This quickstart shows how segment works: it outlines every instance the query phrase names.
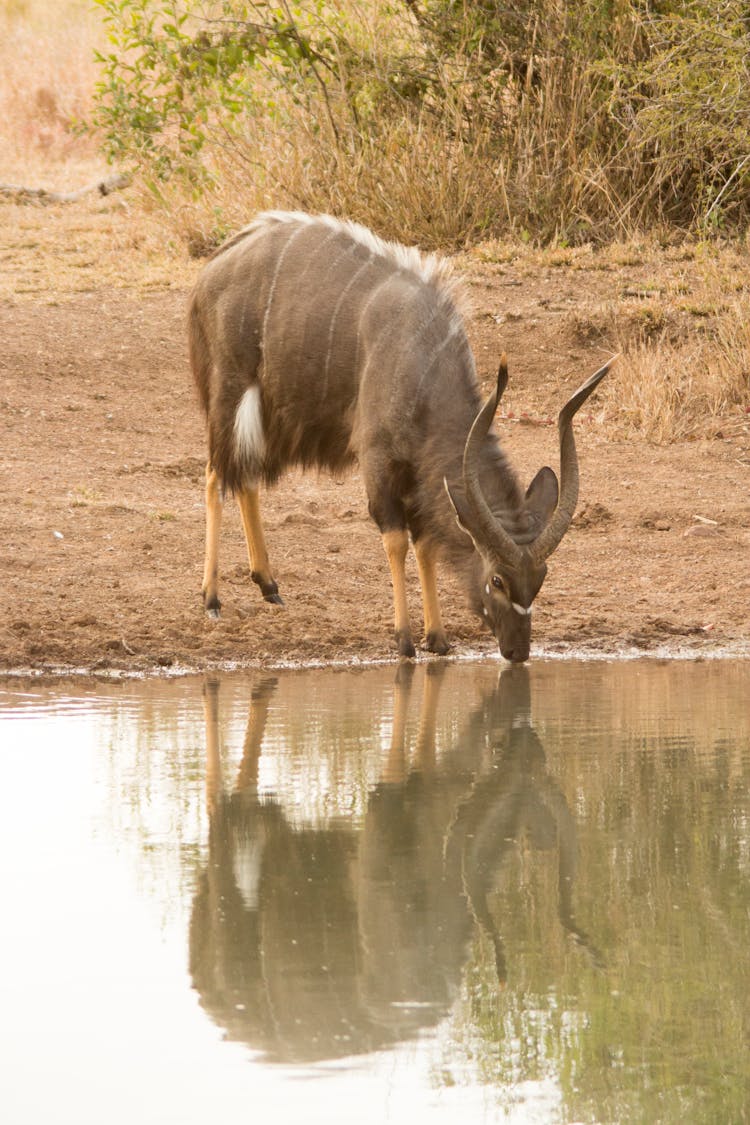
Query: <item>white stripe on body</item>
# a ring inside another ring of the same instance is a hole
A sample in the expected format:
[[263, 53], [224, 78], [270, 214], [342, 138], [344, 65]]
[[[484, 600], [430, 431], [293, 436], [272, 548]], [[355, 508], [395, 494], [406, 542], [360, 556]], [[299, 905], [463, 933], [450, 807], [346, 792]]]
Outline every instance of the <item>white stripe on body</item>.
[[420, 405], [423, 385], [442, 353], [453, 339], [463, 331], [463, 324], [457, 316], [450, 320], [447, 334], [441, 342], [435, 346], [429, 356], [424, 359], [422, 373], [413, 396], [413, 410], [415, 414]]
[[[448, 312], [447, 333], [439, 343], [435, 345], [427, 356], [422, 356], [419, 344], [423, 335], [427, 333], [439, 315], [446, 310], [441, 304], [431, 303], [428, 316], [418, 329], [416, 335], [404, 340], [397, 355], [391, 360], [393, 372], [397, 372], [404, 359], [409, 360], [416, 354], [420, 354], [422, 370], [418, 384], [413, 396], [413, 413], [416, 413], [420, 405], [420, 397], [424, 383], [444, 350], [454, 339], [465, 331], [464, 321], [457, 307], [450, 306]], [[382, 288], [398, 278], [400, 274], [406, 272], [404, 268], [400, 268], [372, 290], [369, 297], [359, 314], [360, 324], [358, 328], [357, 349], [355, 368], [359, 360], [361, 321], [372, 302], [379, 296]], [[382, 321], [369, 342], [372, 349], [376, 351], [382, 337], [387, 334], [392, 336], [394, 330], [393, 323], [387, 319]], [[464, 350], [473, 369], [473, 358], [469, 349], [465, 346]]]
[[325, 365], [323, 395], [327, 390], [332, 356], [333, 340], [336, 322], [343, 302], [348, 292], [355, 284], [362, 273], [373, 263], [374, 253], [370, 250], [367, 260], [359, 266], [341, 292], [335, 306], [329, 327], [328, 346]]
[[[383, 289], [392, 283], [397, 274], [395, 273], [387, 276], [382, 280], [371, 290], [367, 299], [358, 313], [357, 326], [357, 339], [354, 369], [359, 370], [362, 336], [362, 322], [369, 308], [378, 297]], [[380, 335], [386, 331], [392, 331], [392, 324], [386, 321], [372, 339], [368, 341], [372, 349], [376, 348]]]
[[261, 341], [261, 347], [263, 351], [264, 359], [267, 363], [268, 358], [267, 343], [267, 330], [270, 313], [280, 272], [286, 255], [290, 248], [292, 243], [306, 228], [301, 225], [293, 229], [283, 247], [279, 253], [269, 291], [268, 300], [264, 314]]

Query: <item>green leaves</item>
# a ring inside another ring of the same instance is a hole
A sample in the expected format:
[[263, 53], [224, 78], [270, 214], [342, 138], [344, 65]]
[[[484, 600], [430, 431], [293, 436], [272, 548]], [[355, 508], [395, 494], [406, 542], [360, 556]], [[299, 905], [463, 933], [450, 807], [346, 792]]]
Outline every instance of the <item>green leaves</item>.
[[263, 0], [95, 0], [107, 29], [109, 49], [97, 55], [101, 70], [94, 121], [110, 158], [155, 182], [184, 183], [194, 195], [208, 190], [229, 165], [257, 183], [258, 203], [271, 194], [299, 206], [360, 212], [357, 216], [406, 239], [449, 231], [453, 244], [477, 235], [526, 232], [529, 238], [577, 241], [610, 237], [668, 222], [707, 232], [750, 221], [750, 97], [747, 79], [750, 33], [744, 0], [579, 0], [521, 0], [517, 3], [393, 0], [385, 5], [359, 5], [346, 0], [271, 3]]
[[[207, 163], [201, 160], [215, 128], [229, 133], [253, 107], [253, 93], [259, 71], [279, 84], [303, 89], [316, 59], [331, 67], [331, 59], [323, 59], [302, 20], [302, 6], [237, 3], [227, 0], [211, 7], [212, 16], [200, 14], [204, 6], [194, 0], [94, 0], [102, 10], [113, 51], [97, 55], [103, 75], [97, 86], [96, 125], [103, 133], [107, 156], [122, 163], [133, 164], [161, 180], [178, 175], [197, 185], [211, 175]], [[314, 15], [322, 6], [317, 2], [311, 6]]]

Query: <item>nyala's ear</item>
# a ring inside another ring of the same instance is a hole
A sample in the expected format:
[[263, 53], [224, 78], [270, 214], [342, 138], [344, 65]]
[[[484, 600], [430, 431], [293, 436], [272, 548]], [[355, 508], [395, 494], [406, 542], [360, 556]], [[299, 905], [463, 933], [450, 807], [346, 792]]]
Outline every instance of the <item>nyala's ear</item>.
[[465, 498], [450, 486], [446, 478], [444, 478], [444, 486], [455, 515], [458, 525], [472, 540], [474, 546], [478, 549], [476, 541], [469, 527], [470, 518]]
[[528, 488], [525, 497], [525, 505], [528, 516], [528, 522], [529, 531], [536, 537], [546, 525], [558, 505], [559, 493], [559, 488], [557, 476], [551, 468], [545, 466], [535, 476]]

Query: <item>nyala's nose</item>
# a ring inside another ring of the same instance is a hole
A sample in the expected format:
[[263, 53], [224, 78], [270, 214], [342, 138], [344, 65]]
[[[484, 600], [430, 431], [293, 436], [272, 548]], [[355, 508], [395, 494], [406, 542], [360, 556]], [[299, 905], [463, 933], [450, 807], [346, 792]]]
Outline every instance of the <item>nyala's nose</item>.
[[530, 651], [528, 645], [517, 644], [504, 647], [500, 645], [501, 655], [507, 660], [513, 663], [522, 663], [528, 660]]

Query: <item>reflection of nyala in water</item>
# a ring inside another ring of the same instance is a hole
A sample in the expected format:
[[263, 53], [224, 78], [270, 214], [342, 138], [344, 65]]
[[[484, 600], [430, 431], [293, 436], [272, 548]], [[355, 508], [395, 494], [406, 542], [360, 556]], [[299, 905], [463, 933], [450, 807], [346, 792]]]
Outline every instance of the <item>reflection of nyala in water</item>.
[[575, 822], [562, 791], [547, 770], [545, 751], [531, 723], [530, 680], [526, 668], [511, 668], [501, 676], [501, 688], [486, 699], [481, 715], [474, 715], [489, 739], [491, 755], [489, 767], [477, 778], [469, 795], [460, 803], [446, 843], [447, 862], [460, 863], [463, 887], [477, 923], [493, 942], [498, 980], [503, 985], [507, 978], [504, 947], [498, 925], [489, 903], [505, 861], [520, 843], [532, 851], [558, 850], [558, 917], [564, 929], [598, 962], [598, 954], [574, 919], [572, 894], [577, 865], [577, 843]]
[[[264, 679], [254, 690], [238, 780], [231, 794], [223, 790], [220, 765], [218, 683], [209, 681], [206, 690], [209, 856], [194, 903], [190, 932], [190, 970], [204, 1008], [229, 1035], [280, 1061], [313, 1061], [370, 1051], [415, 1034], [444, 1018], [459, 990], [475, 921], [493, 938], [501, 978], [505, 975], [501, 941], [487, 902], [495, 874], [516, 832], [530, 829], [533, 846], [560, 846], [560, 918], [571, 932], [586, 940], [573, 924], [570, 906], [575, 828], [562, 795], [545, 773], [543, 751], [527, 722], [513, 725], [518, 685], [528, 717], [528, 675], [524, 668], [505, 671], [499, 685], [472, 715], [455, 748], [435, 758], [435, 717], [443, 675], [442, 665], [426, 672], [418, 732], [410, 761], [405, 746], [405, 729], [414, 668], [399, 668], [395, 688], [392, 737], [378, 785], [372, 790], [362, 826], [299, 827], [291, 823], [275, 798], [258, 797], [258, 770], [267, 715], [276, 682]], [[488, 774], [480, 765], [489, 739], [494, 742], [500, 724], [508, 761], [494, 760]], [[530, 746], [530, 769], [524, 764]]]
[[357, 994], [360, 956], [355, 903], [350, 872], [357, 844], [351, 831], [305, 829], [297, 832], [286, 820], [278, 803], [260, 800], [257, 793], [258, 766], [268, 706], [275, 682], [265, 680], [254, 692], [237, 786], [232, 794], [222, 792], [218, 746], [218, 684], [210, 681], [206, 686], [207, 746], [207, 795], [210, 821], [209, 860], [195, 900], [190, 932], [191, 973], [205, 1008], [230, 1035], [281, 1059], [318, 1059], [349, 1054], [348, 1041], [369, 1040], [368, 1024]]

